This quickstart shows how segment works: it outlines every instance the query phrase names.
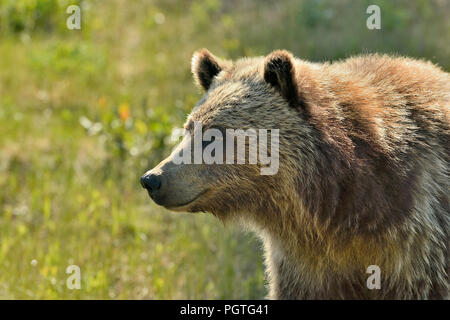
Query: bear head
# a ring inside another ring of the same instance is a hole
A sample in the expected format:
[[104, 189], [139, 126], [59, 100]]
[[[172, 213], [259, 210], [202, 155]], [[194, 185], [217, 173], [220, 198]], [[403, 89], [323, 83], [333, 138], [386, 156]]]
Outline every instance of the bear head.
[[259, 213], [286, 202], [286, 197], [294, 201], [301, 173], [299, 166], [302, 155], [310, 146], [307, 136], [309, 130], [303, 114], [297, 87], [296, 61], [288, 51], [275, 51], [266, 57], [244, 58], [233, 62], [217, 58], [206, 49], [202, 49], [193, 55], [191, 67], [195, 82], [204, 91], [204, 95], [191, 112], [184, 126], [182, 141], [165, 160], [142, 176], [141, 183], [156, 203], [174, 211], [203, 212], [210, 212], [220, 217], [230, 217], [242, 212]]

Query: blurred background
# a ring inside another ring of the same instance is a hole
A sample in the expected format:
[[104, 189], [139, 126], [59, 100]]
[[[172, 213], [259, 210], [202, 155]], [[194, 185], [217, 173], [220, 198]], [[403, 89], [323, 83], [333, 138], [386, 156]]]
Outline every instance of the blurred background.
[[[171, 213], [153, 204], [139, 184], [139, 176], [164, 158], [172, 146], [170, 138], [172, 128], [180, 126], [201, 95], [193, 83], [190, 71], [190, 59], [195, 50], [205, 47], [218, 56], [233, 59], [243, 56], [265, 55], [276, 49], [288, 49], [301, 58], [316, 61], [338, 60], [359, 53], [379, 52], [394, 53], [428, 59], [450, 71], [450, 0], [360, 1], [349, 0], [245, 1], [194, 0], [136, 1], [0, 0], [0, 299], [93, 299], [264, 298], [266, 294], [261, 244], [255, 236], [232, 226], [225, 226], [208, 214], [189, 214]], [[81, 290], [69, 290], [66, 286], [66, 267], [73, 264], [81, 268]], [[81, 30], [68, 30], [66, 8], [72, 4], [81, 5]], [[381, 7], [381, 30], [368, 30], [366, 9], [372, 3]]]

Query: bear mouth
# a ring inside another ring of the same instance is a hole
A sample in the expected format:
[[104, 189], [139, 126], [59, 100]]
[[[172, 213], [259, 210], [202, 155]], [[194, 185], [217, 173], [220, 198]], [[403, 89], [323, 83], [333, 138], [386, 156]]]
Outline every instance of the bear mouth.
[[165, 206], [166, 209], [173, 211], [181, 212], [184, 211], [188, 211], [189, 207], [206, 193], [210, 189], [207, 189], [201, 192], [192, 199], [182, 204], [177, 205], [173, 206]]

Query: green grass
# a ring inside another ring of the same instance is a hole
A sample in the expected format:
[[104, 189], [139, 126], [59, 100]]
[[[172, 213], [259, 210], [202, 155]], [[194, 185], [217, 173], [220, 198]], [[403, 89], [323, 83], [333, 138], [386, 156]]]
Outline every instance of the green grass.
[[[338, 1], [287, 1], [280, 5], [270, 1], [220, 2], [215, 0], [195, 1], [84, 1], [81, 32], [65, 29], [65, 1], [0, 1], [0, 299], [84, 299], [263, 298], [266, 294], [261, 245], [255, 236], [232, 226], [225, 226], [208, 214], [174, 214], [154, 205], [139, 185], [139, 176], [168, 155], [171, 145], [169, 138], [172, 127], [179, 127], [200, 96], [191, 79], [190, 59], [194, 50], [205, 47], [222, 57], [235, 58], [244, 55], [262, 55], [279, 48], [289, 49], [297, 56], [313, 60], [332, 60], [362, 52], [392, 52], [430, 59], [449, 70], [450, 42], [449, 5], [443, 1], [374, 1], [382, 7], [382, 31], [369, 31], [365, 27], [367, 1]], [[81, 268], [81, 290], [68, 290], [66, 268], [73, 263]]]

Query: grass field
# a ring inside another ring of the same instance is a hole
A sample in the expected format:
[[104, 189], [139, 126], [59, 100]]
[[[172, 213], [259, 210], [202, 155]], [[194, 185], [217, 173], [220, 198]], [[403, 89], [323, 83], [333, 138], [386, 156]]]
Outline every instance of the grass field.
[[[187, 114], [202, 95], [193, 84], [190, 72], [190, 57], [197, 48], [206, 47], [219, 56], [234, 58], [247, 55], [262, 55], [279, 48], [291, 50], [296, 56], [317, 61], [340, 59], [353, 54], [368, 52], [390, 52], [429, 59], [450, 70], [450, 6], [448, 1], [306, 1], [230, 1], [206, 0], [184, 1], [70, 1], [2, 0], [0, 4], [0, 299], [129, 299], [262, 298], [266, 296], [262, 249], [257, 237], [232, 226], [225, 226], [208, 214], [189, 214], [172, 213], [154, 205], [139, 185], [139, 176], [169, 154], [171, 128], [181, 126]], [[73, 3], [82, 3], [82, 30], [66, 29], [66, 7]], [[382, 30], [367, 30], [365, 8], [372, 3], [380, 4], [382, 12]], [[66, 267], [77, 264], [81, 271], [81, 290], [69, 290], [66, 286]]]

